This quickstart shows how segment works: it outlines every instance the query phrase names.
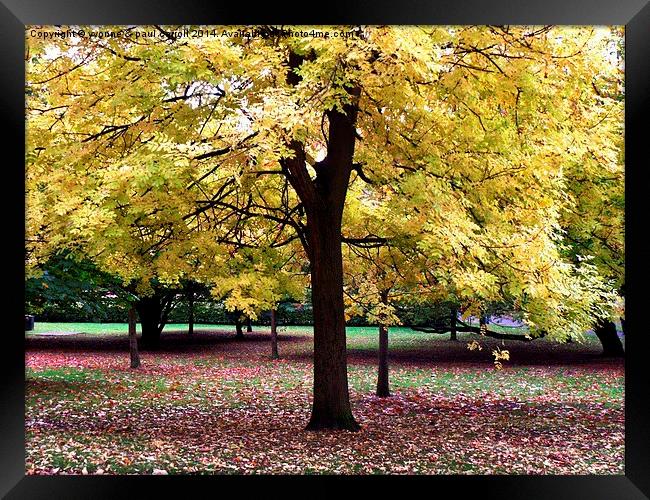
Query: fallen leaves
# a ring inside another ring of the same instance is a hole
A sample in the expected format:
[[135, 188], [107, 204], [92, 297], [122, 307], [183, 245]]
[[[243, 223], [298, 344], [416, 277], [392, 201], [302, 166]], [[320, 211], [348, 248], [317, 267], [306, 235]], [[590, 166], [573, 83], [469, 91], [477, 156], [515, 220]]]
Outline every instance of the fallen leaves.
[[350, 382], [353, 411], [362, 428], [360, 432], [308, 432], [303, 429], [309, 419], [312, 366], [302, 355], [309, 347], [309, 336], [284, 345], [284, 363], [269, 360], [266, 340], [223, 344], [204, 342], [200, 347], [178, 352], [143, 353], [143, 370], [131, 371], [124, 352], [94, 350], [73, 352], [53, 349], [27, 352], [26, 436], [26, 474], [36, 474], [458, 474], [623, 474], [624, 466], [623, 363], [602, 364], [506, 366], [497, 373], [490, 364], [443, 364], [422, 352], [417, 363], [400, 360], [391, 362], [392, 397], [378, 398], [373, 394], [377, 371], [372, 361], [350, 363]]

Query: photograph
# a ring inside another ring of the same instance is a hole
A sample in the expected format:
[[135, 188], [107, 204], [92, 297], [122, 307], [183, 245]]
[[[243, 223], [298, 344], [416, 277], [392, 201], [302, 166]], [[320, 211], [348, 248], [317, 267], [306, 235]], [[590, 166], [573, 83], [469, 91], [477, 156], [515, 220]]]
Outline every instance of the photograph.
[[25, 31], [25, 475], [623, 475], [625, 471], [625, 28], [618, 25], [26, 25]]

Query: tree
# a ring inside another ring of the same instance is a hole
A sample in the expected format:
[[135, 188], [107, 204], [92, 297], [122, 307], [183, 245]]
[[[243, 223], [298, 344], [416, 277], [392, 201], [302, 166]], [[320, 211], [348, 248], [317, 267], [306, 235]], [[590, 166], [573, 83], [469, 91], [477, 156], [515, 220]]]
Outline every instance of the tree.
[[271, 241], [258, 240], [258, 248], [242, 248], [229, 260], [226, 272], [213, 284], [212, 295], [224, 301], [224, 305], [230, 312], [235, 321], [237, 338], [243, 338], [242, 317], [247, 317], [248, 332], [253, 331], [250, 326], [251, 318], [257, 319], [263, 311], [271, 311], [271, 355], [273, 359], [278, 359], [277, 340], [276, 309], [281, 301], [303, 298], [306, 282], [300, 259], [296, 258], [299, 248], [288, 246], [280, 248], [274, 248]]
[[608, 55], [613, 61], [611, 71], [602, 71], [594, 75], [590, 83], [593, 91], [580, 101], [575, 109], [578, 116], [592, 124], [581, 141], [578, 158], [566, 166], [567, 194], [571, 198], [562, 215], [562, 226], [565, 230], [566, 252], [570, 259], [577, 260], [587, 256], [597, 268], [600, 275], [611, 282], [620, 296], [616, 309], [607, 318], [594, 316], [593, 327], [603, 346], [603, 354], [607, 356], [624, 356], [624, 351], [613, 321], [617, 315], [624, 326], [624, 275], [625, 263], [624, 240], [625, 201], [623, 128], [624, 99], [623, 38], [621, 31], [619, 38], [611, 39], [606, 47]]
[[279, 359], [278, 345], [277, 340], [277, 331], [276, 314], [276, 310], [274, 307], [271, 311], [271, 359]]
[[77, 259], [74, 254], [65, 251], [54, 254], [38, 268], [31, 269], [26, 281], [25, 297], [26, 303], [26, 310], [36, 315], [42, 320], [64, 321], [74, 317], [89, 321], [120, 321], [125, 320], [128, 296], [122, 288], [119, 279], [107, 273], [102, 272], [90, 261]]
[[357, 316], [365, 317], [369, 324], [378, 324], [379, 347], [378, 352], [378, 369], [376, 395], [380, 397], [390, 397], [388, 356], [389, 352], [389, 326], [402, 323], [396, 313], [395, 302], [409, 294], [409, 286], [413, 288], [415, 276], [413, 272], [418, 266], [409, 267], [405, 262], [405, 253], [398, 252], [395, 248], [386, 245], [372, 244], [368, 246], [349, 245], [345, 254], [346, 266], [344, 294], [347, 308], [346, 317]]
[[177, 291], [167, 289], [160, 287], [154, 287], [154, 294], [141, 296], [136, 302], [135, 307], [139, 316], [142, 329], [142, 343], [150, 347], [155, 347], [158, 345], [162, 331], [167, 323], [169, 315], [175, 304], [177, 297]]
[[187, 304], [188, 335], [194, 334], [195, 314], [195, 307], [197, 302], [204, 300], [210, 296], [210, 288], [205, 284], [189, 279], [182, 279], [180, 282], [180, 291]]
[[[378, 378], [376, 391], [376, 395], [380, 397], [386, 397], [390, 395], [389, 384], [388, 350], [388, 328], [383, 321], [379, 326], [379, 349], [378, 372]], [[388, 292], [384, 291], [381, 297], [383, 305], [388, 306]]]
[[134, 306], [129, 309], [128, 318], [129, 339], [130, 355], [130, 367], [133, 369], [137, 368], [141, 365], [138, 349], [136, 331], [136, 311]]
[[345, 293], [348, 305], [347, 316], [354, 315], [365, 316], [369, 323], [378, 325], [379, 346], [378, 353], [378, 369], [376, 395], [380, 397], [390, 397], [389, 378], [389, 365], [388, 361], [389, 343], [388, 329], [390, 324], [399, 324], [399, 320], [395, 314], [394, 309], [391, 305], [389, 299], [394, 283], [387, 282], [385, 271], [377, 266], [376, 270], [371, 270], [366, 267], [357, 267], [356, 270], [362, 273], [353, 275], [348, 274], [349, 284]]
[[605, 320], [599, 319], [594, 326], [594, 331], [603, 346], [603, 356], [620, 357], [624, 356], [624, 352], [622, 344], [618, 336], [614, 322], [610, 320]]
[[[570, 336], [584, 328], [586, 309], [601, 317], [610, 306], [607, 286], [586, 262], [570, 263], [563, 259], [559, 210], [566, 204], [565, 164], [577, 161], [593, 124], [575, 116], [576, 106], [594, 110], [592, 76], [609, 71], [601, 47], [612, 37], [609, 29], [536, 27], [337, 27], [346, 37], [289, 37], [281, 28], [263, 26], [252, 37], [239, 28], [208, 39], [179, 39], [167, 27], [157, 27], [158, 37], [40, 41], [30, 48], [28, 157], [30, 194], [44, 209], [29, 221], [36, 233], [54, 237], [55, 243], [79, 245], [106, 269], [120, 265], [120, 273], [146, 287], [154, 277], [171, 284], [190, 269], [191, 254], [201, 262], [200, 275], [213, 280], [233, 250], [255, 246], [261, 227], [272, 229], [276, 249], [299, 240], [309, 261], [314, 319], [314, 400], [308, 429], [358, 429], [350, 408], [346, 367], [342, 243], [368, 245], [388, 238], [343, 225], [350, 187], [356, 184], [366, 200], [387, 193], [398, 207], [403, 226], [423, 229], [416, 248], [434, 267], [426, 268], [427, 287], [458, 293], [468, 315], [486, 301], [507, 296], [521, 303], [532, 330]], [[66, 220], [73, 232], [63, 239], [50, 218]], [[41, 184], [46, 175], [59, 189]]]
[[188, 334], [191, 335], [194, 333], [194, 305], [196, 296], [196, 292], [191, 284], [189, 284], [187, 293], [188, 297], [188, 307], [189, 311], [188, 320]]
[[32, 269], [26, 285], [26, 301], [29, 309], [35, 312], [43, 311], [46, 305], [58, 304], [59, 308], [77, 317], [84, 308], [92, 315], [90, 319], [96, 319], [97, 315], [103, 316], [110, 309], [118, 310], [118, 320], [122, 320], [121, 314], [127, 309], [130, 361], [131, 368], [138, 368], [140, 364], [138, 349], [136, 325], [135, 298], [122, 285], [119, 279], [97, 269], [95, 265], [87, 260], [76, 260], [74, 254], [64, 251], [53, 255], [39, 268]]

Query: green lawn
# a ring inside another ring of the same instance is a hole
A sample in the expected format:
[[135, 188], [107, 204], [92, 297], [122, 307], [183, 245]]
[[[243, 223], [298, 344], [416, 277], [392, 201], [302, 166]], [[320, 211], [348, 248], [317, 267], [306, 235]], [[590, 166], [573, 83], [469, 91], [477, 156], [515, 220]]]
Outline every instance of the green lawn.
[[[241, 341], [234, 340], [234, 327], [211, 325], [189, 337], [184, 325], [170, 325], [163, 335], [160, 351], [141, 351], [142, 368], [129, 370], [126, 325], [58, 324], [37, 323], [37, 332], [85, 332], [66, 336], [27, 335], [26, 366], [26, 473], [31, 474], [149, 474], [165, 472], [171, 474], [303, 474], [622, 474], [624, 470], [624, 366], [621, 361], [602, 359], [597, 338], [584, 343], [558, 344], [542, 340], [527, 343], [501, 342], [471, 334], [459, 334], [460, 342], [451, 342], [446, 335], [427, 334], [402, 328], [390, 329], [390, 398], [375, 398], [377, 346], [376, 328], [348, 328], [348, 373], [353, 413], [363, 429], [358, 433], [338, 432], [311, 433], [303, 430], [309, 418], [312, 383], [312, 336], [310, 327], [288, 327], [280, 331], [280, 361], [271, 361], [268, 327], [257, 327]], [[490, 350], [498, 346], [510, 350], [512, 360], [496, 371]], [[480, 340], [482, 351], [468, 351], [467, 340]]]
[[[125, 323], [78, 323], [68, 322], [64, 323], [48, 322], [35, 322], [34, 330], [26, 332], [28, 335], [51, 332], [77, 333], [98, 334], [126, 334], [129, 326]], [[235, 330], [235, 325], [213, 324], [195, 324], [194, 331]], [[347, 333], [354, 336], [359, 335], [376, 335], [377, 327], [356, 327], [348, 326]], [[313, 332], [313, 326], [279, 326], [280, 331], [289, 333], [298, 332]], [[179, 331], [187, 331], [188, 324], [170, 323], [165, 326], [164, 332]], [[421, 335], [421, 332], [415, 332], [409, 328], [399, 327], [391, 327], [390, 332], [396, 334], [414, 334]], [[269, 331], [270, 326], [253, 326], [253, 331]], [[140, 324], [138, 322], [137, 327], [137, 333], [141, 332]]]

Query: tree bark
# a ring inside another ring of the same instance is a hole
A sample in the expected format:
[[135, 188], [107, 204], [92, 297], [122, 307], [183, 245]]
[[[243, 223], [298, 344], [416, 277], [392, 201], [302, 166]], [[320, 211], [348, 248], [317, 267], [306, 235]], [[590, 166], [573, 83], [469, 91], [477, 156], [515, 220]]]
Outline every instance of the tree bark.
[[484, 335], [486, 334], [487, 330], [488, 321], [488, 317], [482, 313], [481, 313], [479, 317], [479, 334]]
[[457, 311], [456, 307], [452, 307], [451, 309], [450, 316], [450, 340], [455, 341], [457, 340]]
[[253, 330], [252, 327], [251, 319], [248, 316], [247, 319], [247, 333], [252, 333]]
[[378, 372], [378, 377], [376, 395], [379, 397], [390, 397], [389, 384], [388, 348], [388, 328], [384, 325], [379, 325], [379, 349]]
[[158, 345], [160, 340], [162, 309], [161, 298], [158, 294], [153, 296], [140, 298], [136, 305], [136, 309], [140, 318], [142, 333], [142, 344], [150, 347], [154, 347]]
[[[325, 112], [329, 125], [326, 157], [313, 165], [317, 177], [313, 179], [306, 167], [306, 156], [303, 144], [294, 139], [287, 144], [293, 155], [280, 160], [282, 169], [301, 202], [307, 218], [306, 228], [299, 230], [301, 241], [310, 260], [314, 327], [314, 382], [312, 412], [307, 430], [334, 429], [359, 430], [359, 426], [352, 415], [349, 399], [347, 372], [345, 319], [344, 315], [341, 220], [352, 169], [356, 135], [356, 120], [361, 89], [357, 85], [341, 89], [349, 94], [350, 102], [342, 106], [343, 110], [334, 108]], [[291, 70], [298, 68], [306, 58], [316, 57], [314, 51], [306, 56], [291, 52], [288, 61]], [[289, 70], [286, 83], [297, 86], [301, 78], [298, 73]]]
[[621, 326], [623, 333], [624, 337], [626, 335], [625, 324], [625, 319], [622, 317], [620, 317]]
[[602, 355], [608, 357], [624, 357], [624, 352], [622, 344], [618, 336], [614, 322], [606, 320], [599, 320], [594, 327], [594, 331], [600, 340], [603, 347]]
[[347, 371], [345, 319], [344, 315], [343, 282], [340, 219], [335, 217], [326, 209], [314, 215], [308, 222], [310, 229], [310, 247], [312, 254], [311, 264], [312, 300], [314, 323], [314, 383], [312, 412], [307, 430], [338, 429], [359, 430], [359, 426], [354, 419], [350, 407]]
[[276, 314], [276, 310], [272, 308], [271, 313], [271, 359], [279, 359], [278, 347], [277, 340], [277, 335]]
[[194, 292], [190, 290], [189, 295], [189, 309], [188, 330], [188, 334], [191, 335], [194, 333]]
[[133, 370], [137, 368], [141, 365], [139, 356], [136, 332], [136, 326], [137, 322], [136, 317], [136, 311], [134, 306], [131, 306], [128, 312], [128, 330], [129, 338], [130, 360], [130, 366]]
[[235, 320], [236, 335], [235, 338], [239, 339], [243, 339], [244, 337], [243, 332], [243, 328], [241, 320], [239, 316], [237, 316]]

